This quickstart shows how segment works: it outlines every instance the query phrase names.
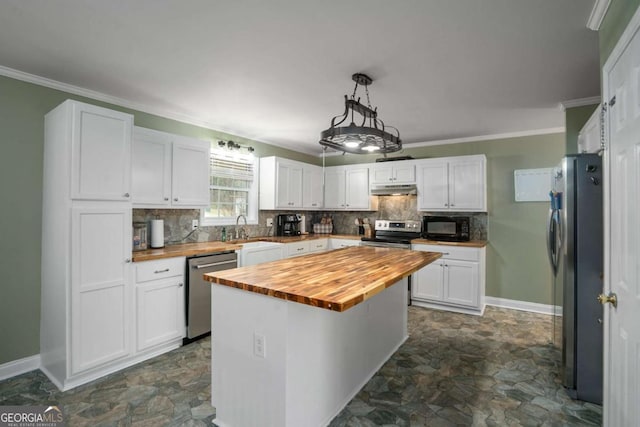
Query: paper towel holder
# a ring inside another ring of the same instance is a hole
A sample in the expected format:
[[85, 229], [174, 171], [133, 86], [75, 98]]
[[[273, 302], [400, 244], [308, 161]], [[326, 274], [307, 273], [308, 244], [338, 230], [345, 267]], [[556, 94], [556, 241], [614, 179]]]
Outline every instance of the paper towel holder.
[[164, 220], [160, 219], [151, 220], [151, 248], [164, 248]]

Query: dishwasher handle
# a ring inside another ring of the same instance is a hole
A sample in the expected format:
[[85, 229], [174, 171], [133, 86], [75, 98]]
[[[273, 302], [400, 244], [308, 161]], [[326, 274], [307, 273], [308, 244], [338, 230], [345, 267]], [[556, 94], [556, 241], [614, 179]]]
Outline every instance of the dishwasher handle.
[[197, 265], [193, 265], [192, 268], [197, 269], [202, 269], [207, 268], [224, 265], [231, 264], [235, 264], [238, 262], [235, 260], [227, 260], [229, 261], [224, 261], [206, 264]]

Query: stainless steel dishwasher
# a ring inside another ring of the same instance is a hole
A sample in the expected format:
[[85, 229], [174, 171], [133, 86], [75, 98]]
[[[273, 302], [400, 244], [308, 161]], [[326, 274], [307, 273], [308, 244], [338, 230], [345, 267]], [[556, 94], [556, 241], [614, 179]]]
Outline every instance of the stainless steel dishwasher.
[[204, 280], [203, 275], [206, 273], [236, 268], [237, 266], [237, 254], [234, 252], [223, 252], [207, 255], [187, 258], [187, 269], [188, 283], [186, 299], [187, 303], [186, 311], [187, 315], [187, 341], [196, 338], [211, 331], [211, 283]]

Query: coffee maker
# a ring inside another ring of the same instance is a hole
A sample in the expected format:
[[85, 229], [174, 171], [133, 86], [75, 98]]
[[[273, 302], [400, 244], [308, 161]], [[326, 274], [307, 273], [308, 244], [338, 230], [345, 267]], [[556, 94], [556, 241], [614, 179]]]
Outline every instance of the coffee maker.
[[276, 218], [276, 236], [297, 236], [301, 234], [300, 230], [301, 214], [279, 214]]

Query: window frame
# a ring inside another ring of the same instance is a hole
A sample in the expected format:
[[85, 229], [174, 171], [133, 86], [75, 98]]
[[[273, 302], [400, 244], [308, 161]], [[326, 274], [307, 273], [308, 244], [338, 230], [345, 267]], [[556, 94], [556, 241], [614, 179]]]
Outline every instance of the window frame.
[[[251, 153], [247, 155], [242, 154], [242, 157], [247, 157], [252, 159], [253, 173], [253, 179], [249, 188], [248, 194], [247, 207], [246, 223], [250, 225], [256, 225], [260, 222], [258, 218], [259, 212], [259, 196], [258, 192], [259, 186], [259, 158]], [[206, 207], [200, 210], [200, 224], [203, 226], [217, 226], [236, 225], [237, 218], [226, 217], [222, 218], [216, 218], [206, 217]], [[214, 147], [213, 142], [210, 149], [210, 156], [214, 156], [217, 152], [232, 157], [234, 153]], [[208, 187], [211, 189], [211, 184], [209, 180]], [[209, 179], [211, 178], [211, 169], [209, 172]]]

